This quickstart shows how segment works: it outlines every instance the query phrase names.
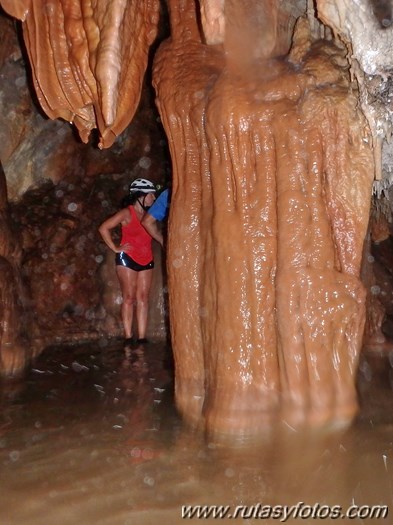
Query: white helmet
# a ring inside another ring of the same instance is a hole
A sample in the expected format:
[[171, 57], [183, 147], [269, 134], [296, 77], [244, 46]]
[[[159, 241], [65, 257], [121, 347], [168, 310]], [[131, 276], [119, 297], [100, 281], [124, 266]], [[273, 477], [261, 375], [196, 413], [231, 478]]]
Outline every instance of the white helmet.
[[130, 194], [138, 192], [145, 193], [152, 193], [156, 192], [156, 188], [154, 184], [150, 181], [146, 179], [142, 178], [136, 178], [130, 185], [129, 190]]

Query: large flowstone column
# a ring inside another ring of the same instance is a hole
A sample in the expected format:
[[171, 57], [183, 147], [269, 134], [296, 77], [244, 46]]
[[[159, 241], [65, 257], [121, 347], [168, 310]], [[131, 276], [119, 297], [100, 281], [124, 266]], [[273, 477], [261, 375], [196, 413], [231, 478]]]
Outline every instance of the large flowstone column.
[[[326, 41], [310, 42], [306, 21], [299, 23], [290, 56], [274, 59], [278, 38], [274, 30], [266, 31], [266, 45], [255, 27], [262, 15], [268, 18], [271, 2], [255, 3], [226, 2], [225, 39], [209, 47], [199, 34], [194, 1], [180, 2], [173, 0], [170, 4], [172, 38], [161, 45], [155, 60], [154, 79], [159, 108], [168, 137], [173, 163], [173, 186], [168, 253], [172, 338], [176, 367], [176, 402], [184, 418], [219, 433], [246, 433], [258, 431], [279, 412], [294, 424], [301, 422], [326, 423], [351, 420], [357, 408], [355, 378], [364, 325], [365, 295], [359, 276], [363, 242], [367, 228], [373, 172], [373, 158], [367, 123], [359, 110], [356, 89], [351, 83], [344, 50]], [[246, 48], [239, 28], [248, 35]], [[278, 18], [275, 10], [270, 21], [273, 25]]]

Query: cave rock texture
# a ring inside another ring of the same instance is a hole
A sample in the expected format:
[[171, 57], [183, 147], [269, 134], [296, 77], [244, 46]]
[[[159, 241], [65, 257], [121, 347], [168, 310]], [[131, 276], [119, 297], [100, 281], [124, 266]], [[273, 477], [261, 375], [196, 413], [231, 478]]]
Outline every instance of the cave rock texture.
[[[265, 424], [261, 415], [280, 405], [297, 421], [307, 415], [312, 421], [347, 418], [356, 408], [354, 377], [363, 334], [365, 293], [359, 278], [363, 241], [367, 228], [373, 172], [373, 161], [368, 124], [358, 107], [357, 94], [350, 82], [344, 49], [323, 41], [310, 43], [307, 20], [299, 20], [289, 60], [274, 59], [278, 48], [281, 52], [286, 40], [277, 30], [279, 13], [275, 3], [225, 2], [225, 20], [218, 25], [222, 47], [204, 46], [198, 31], [194, 2], [171, 3], [172, 39], [161, 46], [155, 59], [154, 77], [162, 119], [168, 135], [174, 167], [169, 259], [172, 334], [177, 365], [176, 395], [180, 410], [190, 418], [204, 416], [208, 429], [228, 432]], [[265, 31], [260, 31], [259, 20], [263, 20]]]
[[22, 282], [20, 268], [22, 253], [22, 249], [13, 229], [8, 207], [5, 173], [0, 166], [0, 320], [0, 339], [1, 343], [0, 362], [0, 370], [20, 370], [30, 358], [30, 353], [26, 347], [26, 342], [24, 335], [28, 329], [28, 317], [24, 315], [27, 299], [26, 292]]
[[87, 142], [92, 129], [98, 128], [100, 133], [99, 147], [108, 148], [130, 122], [136, 110], [140, 97], [143, 75], [146, 69], [149, 49], [157, 34], [159, 0], [110, 0], [88, 1], [62, 0], [58, 1], [40, 0], [5, 0], [0, 3], [10, 15], [22, 20], [23, 35], [30, 61], [34, 86], [39, 102], [46, 114], [52, 119], [59, 118], [74, 123], [83, 141]]
[[[360, 279], [363, 244], [366, 235], [374, 177], [384, 180], [384, 140], [388, 134], [388, 100], [382, 96], [389, 87], [386, 62], [374, 62], [361, 46], [358, 27], [367, 19], [371, 44], [380, 54], [391, 33], [389, 16], [381, 15], [370, 0], [319, 0], [315, 2], [302, 0], [167, 0], [171, 34], [155, 54], [153, 76], [158, 108], [168, 138], [173, 167], [173, 184], [167, 262], [169, 282], [171, 330], [176, 369], [176, 403], [185, 419], [214, 433], [248, 433], [261, 431], [270, 415], [280, 413], [293, 424], [309, 421], [319, 423], [349, 421], [357, 410], [355, 379], [365, 320], [366, 293]], [[37, 96], [47, 116], [74, 122], [84, 142], [93, 128], [100, 130], [100, 148], [108, 148], [134, 114], [146, 65], [148, 48], [156, 33], [158, 3], [153, 0], [96, 2], [60, 0], [20, 1], [1, 0], [2, 7], [21, 21]], [[372, 105], [368, 96], [371, 91], [380, 95]]]

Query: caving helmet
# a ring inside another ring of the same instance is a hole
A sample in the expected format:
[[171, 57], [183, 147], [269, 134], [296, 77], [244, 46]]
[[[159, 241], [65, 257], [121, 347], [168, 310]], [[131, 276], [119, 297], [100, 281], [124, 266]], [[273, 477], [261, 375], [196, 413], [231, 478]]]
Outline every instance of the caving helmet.
[[130, 194], [132, 194], [137, 192], [146, 193], [144, 194], [150, 193], [154, 193], [156, 192], [156, 188], [154, 184], [150, 181], [148, 179], [140, 178], [136, 178], [130, 185], [129, 190]]

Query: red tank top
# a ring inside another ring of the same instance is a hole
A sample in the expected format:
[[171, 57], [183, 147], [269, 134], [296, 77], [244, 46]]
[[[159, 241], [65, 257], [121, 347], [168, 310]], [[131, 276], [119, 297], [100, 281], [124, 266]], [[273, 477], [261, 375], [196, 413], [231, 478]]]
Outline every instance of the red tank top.
[[132, 205], [128, 207], [131, 215], [131, 221], [126, 225], [122, 225], [122, 229], [121, 244], [130, 243], [130, 248], [126, 253], [136, 262], [141, 265], [149, 264], [153, 260], [152, 245], [152, 238], [150, 235], [141, 224]]

